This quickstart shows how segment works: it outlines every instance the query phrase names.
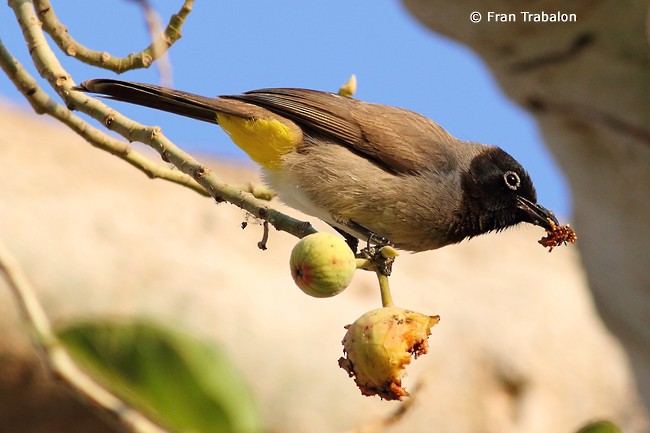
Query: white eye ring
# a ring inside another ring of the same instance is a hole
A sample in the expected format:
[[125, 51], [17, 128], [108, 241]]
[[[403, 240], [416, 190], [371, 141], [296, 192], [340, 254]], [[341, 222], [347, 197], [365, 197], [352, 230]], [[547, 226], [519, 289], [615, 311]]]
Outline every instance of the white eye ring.
[[512, 190], [515, 191], [518, 189], [521, 183], [519, 175], [516, 172], [512, 171], [508, 171], [504, 173], [503, 178], [507, 187]]

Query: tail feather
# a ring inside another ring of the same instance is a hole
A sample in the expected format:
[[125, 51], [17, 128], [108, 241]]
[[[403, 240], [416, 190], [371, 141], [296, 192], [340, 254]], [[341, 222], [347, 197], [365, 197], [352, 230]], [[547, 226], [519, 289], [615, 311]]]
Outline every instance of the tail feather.
[[217, 124], [217, 112], [229, 112], [228, 107], [221, 107], [224, 103], [217, 98], [210, 98], [186, 92], [179, 91], [153, 85], [110, 79], [91, 79], [83, 82], [72, 90], [94, 93], [110, 99], [148, 107], [184, 116], [211, 123]]

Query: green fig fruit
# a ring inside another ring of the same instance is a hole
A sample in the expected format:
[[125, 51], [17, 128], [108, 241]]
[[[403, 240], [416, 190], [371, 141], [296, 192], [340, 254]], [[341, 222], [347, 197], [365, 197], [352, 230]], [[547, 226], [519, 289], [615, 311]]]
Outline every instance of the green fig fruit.
[[349, 284], [356, 269], [356, 260], [353, 252], [341, 237], [329, 233], [320, 232], [303, 237], [294, 247], [291, 253], [290, 262], [291, 274], [296, 284], [304, 293], [317, 298], [332, 297], [343, 291]]

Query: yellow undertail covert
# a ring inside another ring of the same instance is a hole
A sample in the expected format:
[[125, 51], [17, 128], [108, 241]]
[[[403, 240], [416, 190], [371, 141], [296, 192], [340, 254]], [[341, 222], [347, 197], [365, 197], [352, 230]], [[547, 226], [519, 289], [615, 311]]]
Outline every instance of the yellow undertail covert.
[[282, 156], [293, 151], [302, 140], [302, 133], [274, 118], [262, 118], [250, 119], [218, 113], [217, 120], [222, 129], [227, 132], [234, 143], [248, 154], [250, 158], [265, 168], [270, 169], [279, 169], [282, 162]]

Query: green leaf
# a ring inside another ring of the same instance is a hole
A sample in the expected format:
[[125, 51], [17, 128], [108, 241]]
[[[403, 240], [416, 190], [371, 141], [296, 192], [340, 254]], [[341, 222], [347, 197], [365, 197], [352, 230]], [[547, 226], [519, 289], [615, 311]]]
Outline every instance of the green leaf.
[[577, 433], [622, 433], [622, 430], [612, 422], [605, 420], [590, 423], [581, 428]]
[[108, 389], [129, 404], [163, 426], [182, 433], [257, 433], [263, 431], [261, 417], [249, 391], [239, 374], [223, 354], [214, 346], [148, 321], [139, 320], [127, 322], [103, 321], [89, 321], [68, 326], [56, 333], [72, 356], [92, 375]]

